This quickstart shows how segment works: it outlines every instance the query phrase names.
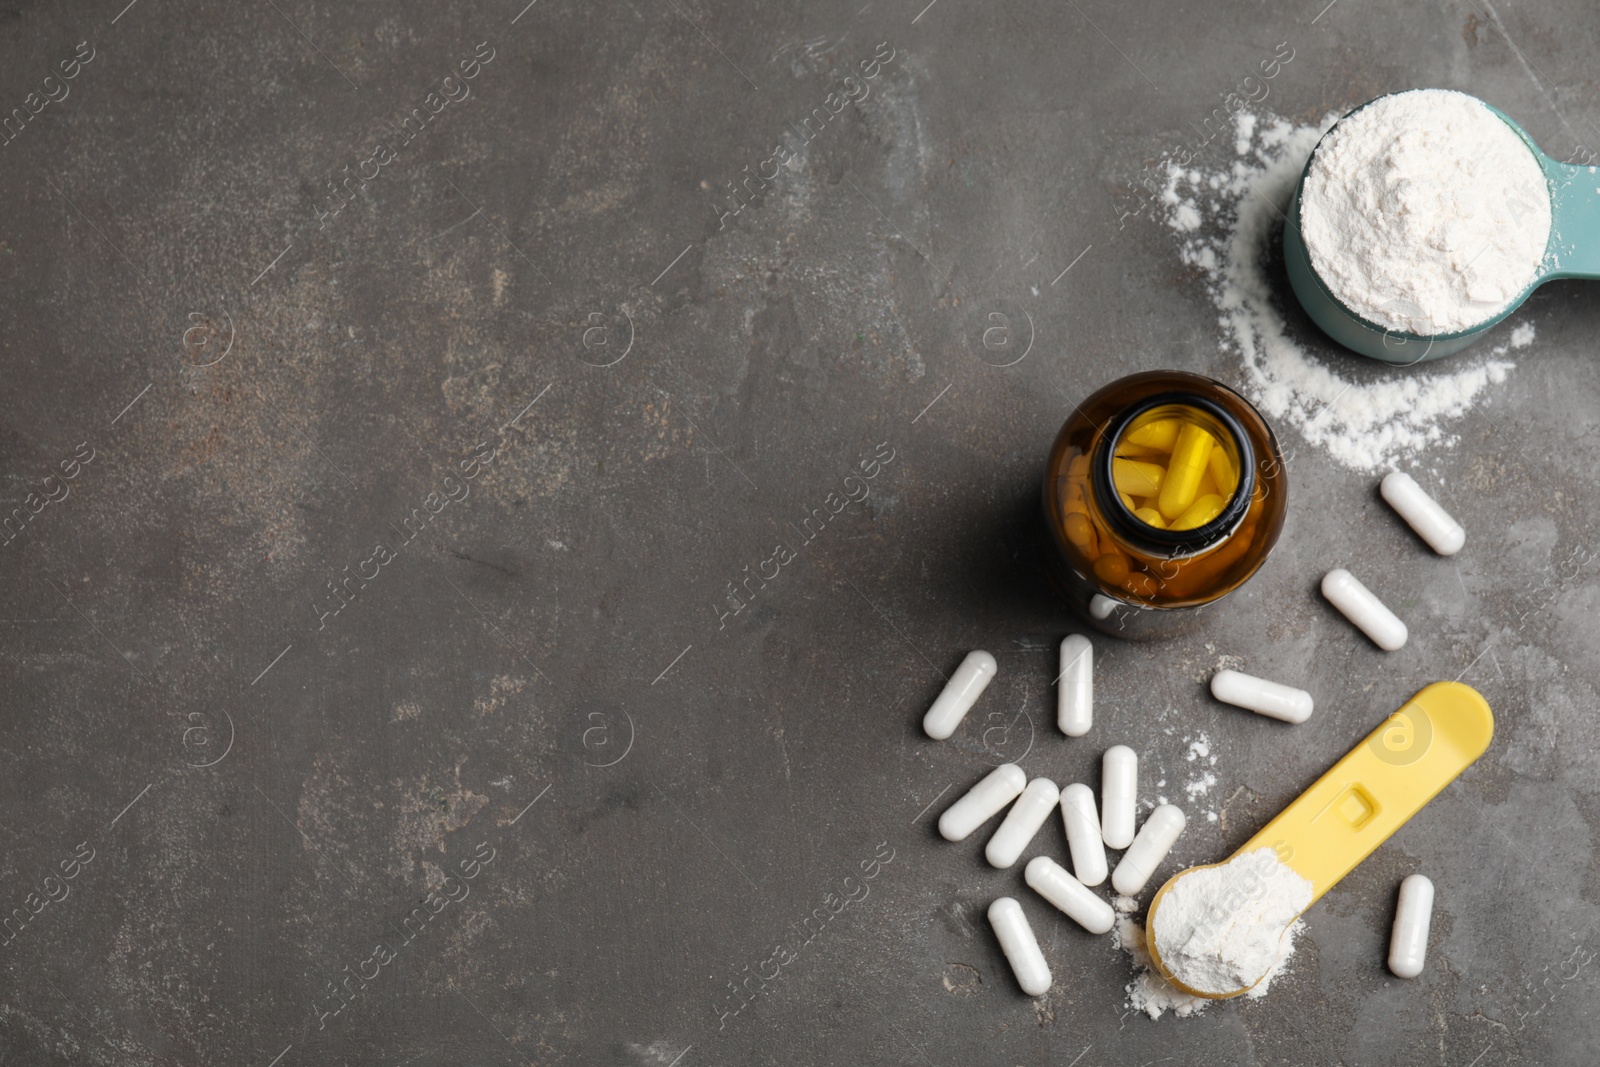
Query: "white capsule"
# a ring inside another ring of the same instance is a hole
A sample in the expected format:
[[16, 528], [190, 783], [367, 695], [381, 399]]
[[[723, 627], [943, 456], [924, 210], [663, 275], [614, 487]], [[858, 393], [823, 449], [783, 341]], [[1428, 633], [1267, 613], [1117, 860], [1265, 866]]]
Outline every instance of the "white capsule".
[[1117, 601], [1097, 593], [1092, 598], [1089, 605], [1089, 613], [1095, 620], [1104, 620], [1114, 613], [1121, 605]]
[[1103, 756], [1101, 818], [1103, 839], [1106, 846], [1119, 849], [1128, 847], [1134, 839], [1137, 792], [1137, 757], [1133, 750], [1124, 745], [1117, 745], [1107, 750]]
[[1121, 895], [1134, 896], [1141, 892], [1185, 827], [1186, 818], [1183, 812], [1174, 805], [1162, 804], [1151, 812], [1134, 841], [1122, 857], [1111, 877], [1113, 888]]
[[1407, 626], [1358, 580], [1345, 569], [1339, 568], [1327, 573], [1321, 584], [1321, 592], [1348, 620], [1361, 630], [1379, 647], [1387, 651], [1395, 651], [1404, 646], [1408, 636]]
[[997, 672], [997, 665], [993, 656], [986, 651], [974, 650], [966, 656], [926, 714], [923, 721], [924, 730], [931, 739], [944, 740], [951, 736]]
[[1037, 856], [1025, 867], [1025, 882], [1041, 896], [1091, 933], [1102, 934], [1109, 932], [1115, 923], [1115, 914], [1111, 905], [1083, 885], [1080, 881], [1049, 857]]
[[1008, 868], [1014, 864], [1055, 808], [1060, 796], [1058, 788], [1054, 782], [1045, 778], [1034, 778], [1026, 787], [1006, 816], [986, 847], [986, 858], [992, 866], [1002, 869]]
[[1210, 682], [1211, 692], [1216, 699], [1285, 722], [1298, 724], [1306, 721], [1313, 712], [1313, 701], [1309, 692], [1231, 670], [1222, 670], [1214, 674]]
[[1051, 984], [1051, 974], [1020, 903], [1011, 897], [1002, 897], [992, 903], [987, 914], [1005, 956], [1010, 964], [1023, 992], [1031, 996], [1039, 996], [1048, 991]]
[[1420, 487], [1412, 477], [1402, 472], [1394, 471], [1385, 476], [1380, 487], [1382, 497], [1436, 553], [1445, 556], [1454, 555], [1464, 546], [1465, 530], [1451, 515]]
[[981, 825], [1009, 804], [1023, 791], [1027, 781], [1025, 773], [1016, 764], [1005, 764], [996, 768], [976, 784], [961, 798], [941, 815], [938, 825], [939, 831], [946, 840], [954, 842], [963, 840]]
[[1425, 962], [1434, 896], [1434, 886], [1430, 879], [1420, 874], [1412, 874], [1401, 882], [1388, 959], [1388, 966], [1392, 973], [1401, 978], [1412, 978], [1421, 974]]
[[1086, 785], [1074, 783], [1061, 792], [1060, 804], [1075, 876], [1084, 886], [1097, 886], [1107, 878], [1108, 865], [1093, 791]]
[[1058, 679], [1058, 726], [1065, 735], [1075, 737], [1086, 735], [1092, 726], [1093, 684], [1093, 646], [1086, 636], [1075, 634], [1065, 638], [1060, 645], [1060, 675]]

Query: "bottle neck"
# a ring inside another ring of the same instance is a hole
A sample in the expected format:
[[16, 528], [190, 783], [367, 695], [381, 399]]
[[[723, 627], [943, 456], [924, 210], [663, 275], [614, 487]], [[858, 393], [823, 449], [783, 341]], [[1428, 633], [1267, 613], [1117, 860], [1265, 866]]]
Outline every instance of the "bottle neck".
[[[1247, 512], [1256, 483], [1255, 454], [1248, 435], [1232, 412], [1204, 395], [1184, 391], [1165, 393], [1147, 398], [1114, 417], [1098, 437], [1090, 461], [1090, 483], [1094, 500], [1107, 528], [1132, 551], [1145, 556], [1162, 559], [1183, 559], [1205, 554], [1225, 541], [1238, 529]], [[1204, 524], [1187, 529], [1162, 529], [1144, 522], [1127, 507], [1116, 487], [1114, 464], [1124, 434], [1139, 423], [1142, 417], [1162, 408], [1182, 408], [1204, 413], [1232, 446], [1231, 463], [1236, 463], [1237, 480], [1232, 493], [1217, 515]]]

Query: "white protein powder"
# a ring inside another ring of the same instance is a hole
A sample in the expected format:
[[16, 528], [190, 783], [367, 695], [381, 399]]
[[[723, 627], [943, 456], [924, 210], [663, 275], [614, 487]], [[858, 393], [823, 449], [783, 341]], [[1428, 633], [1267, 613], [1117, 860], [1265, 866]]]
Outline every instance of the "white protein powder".
[[1149, 931], [1161, 960], [1173, 977], [1188, 987], [1205, 993], [1227, 993], [1242, 990], [1276, 969], [1292, 951], [1292, 942], [1300, 927], [1298, 915], [1309, 906], [1314, 891], [1310, 882], [1279, 861], [1273, 849], [1264, 847], [1239, 856], [1220, 866], [1198, 870], [1179, 878], [1165, 894]]
[[1301, 229], [1314, 269], [1335, 296], [1354, 313], [1381, 327], [1422, 335], [1454, 334], [1482, 323], [1503, 311], [1537, 277], [1551, 227], [1550, 197], [1544, 174], [1529, 147], [1503, 120], [1475, 97], [1454, 91], [1425, 89], [1385, 96], [1339, 122], [1316, 149], [1301, 196]]
[[1127, 914], [1119, 914], [1113, 933], [1116, 944], [1131, 955], [1138, 969], [1136, 977], [1126, 988], [1129, 1007], [1156, 1020], [1169, 1011], [1181, 1019], [1205, 1010], [1213, 1001], [1183, 992], [1160, 975], [1154, 968], [1146, 947], [1144, 929]]
[[[1484, 357], [1455, 356], [1437, 371], [1413, 367], [1401, 373], [1336, 349], [1310, 322], [1288, 323], [1282, 305], [1295, 299], [1270, 266], [1293, 189], [1315, 144], [1337, 116], [1330, 116], [1320, 125], [1295, 125], [1274, 115], [1254, 116], [1246, 149], [1221, 164], [1166, 165], [1167, 184], [1158, 210], [1178, 239], [1180, 260], [1199, 273], [1216, 314], [1223, 350], [1237, 354], [1242, 387], [1266, 415], [1292, 426], [1304, 440], [1344, 466], [1359, 471], [1381, 471], [1455, 442], [1444, 424], [1486, 403], [1485, 390], [1505, 381], [1513, 363], [1499, 357], [1533, 339], [1532, 326], [1525, 323]], [[1203, 224], [1191, 229], [1189, 212], [1200, 215]], [[1247, 128], [1241, 113], [1238, 130], [1241, 143]]]

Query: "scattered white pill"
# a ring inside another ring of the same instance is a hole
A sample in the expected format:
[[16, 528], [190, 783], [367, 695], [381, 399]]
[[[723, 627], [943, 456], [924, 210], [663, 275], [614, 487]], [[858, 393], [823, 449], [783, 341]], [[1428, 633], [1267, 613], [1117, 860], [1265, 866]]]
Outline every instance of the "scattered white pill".
[[1114, 613], [1120, 605], [1117, 601], [1100, 594], [1095, 594], [1092, 598], [1089, 605], [1089, 613], [1095, 620], [1104, 620]]
[[1020, 903], [1011, 897], [1002, 897], [992, 903], [987, 914], [1005, 956], [1010, 964], [1023, 992], [1031, 996], [1038, 996], [1048, 991], [1051, 984], [1051, 974]]
[[951, 736], [997, 672], [997, 665], [993, 656], [986, 651], [974, 650], [966, 656], [926, 714], [923, 721], [924, 730], [931, 739], [944, 740]]
[[1016, 764], [1005, 764], [998, 767], [975, 785], [960, 799], [941, 815], [938, 825], [940, 834], [948, 841], [957, 842], [963, 840], [981, 825], [1009, 804], [1023, 791], [1027, 781], [1025, 773]]
[[1111, 905], [1082, 884], [1079, 880], [1049, 857], [1037, 856], [1025, 867], [1025, 882], [1041, 896], [1091, 933], [1102, 934], [1109, 932], [1115, 923], [1115, 913]]
[[1321, 592], [1346, 618], [1370, 638], [1379, 648], [1394, 652], [1405, 645], [1408, 635], [1407, 626], [1358, 580], [1345, 569], [1339, 568], [1327, 573], [1321, 584]]
[[1410, 476], [1402, 472], [1394, 471], [1385, 476], [1381, 483], [1380, 491], [1383, 498], [1435, 552], [1443, 556], [1452, 556], [1464, 546], [1465, 534], [1463, 527]]
[[1134, 839], [1137, 792], [1137, 757], [1133, 750], [1124, 745], [1116, 745], [1106, 751], [1103, 757], [1101, 814], [1103, 839], [1106, 846], [1119, 849], [1128, 847]]
[[1118, 894], [1131, 897], [1141, 892], [1185, 827], [1187, 817], [1175, 805], [1163, 804], [1153, 810], [1117, 866], [1111, 877], [1113, 887]]
[[1388, 959], [1388, 966], [1392, 973], [1401, 978], [1412, 978], [1421, 974], [1425, 962], [1434, 896], [1434, 886], [1430, 879], [1420, 874], [1412, 874], [1401, 882]]
[[1062, 791], [1060, 801], [1075, 876], [1084, 886], [1097, 886], [1107, 878], [1108, 865], [1093, 791], [1086, 785], [1075, 782]]
[[1211, 678], [1210, 689], [1215, 699], [1285, 722], [1297, 724], [1305, 722], [1313, 712], [1313, 701], [1309, 692], [1231, 670], [1220, 670]]
[[1087, 637], [1075, 633], [1065, 638], [1060, 645], [1060, 675], [1058, 679], [1058, 726], [1065, 735], [1075, 737], [1086, 735], [1092, 726], [1093, 684], [1093, 646]]
[[1026, 787], [1008, 813], [986, 847], [985, 857], [994, 868], [1006, 869], [1014, 864], [1056, 807], [1060, 796], [1058, 786], [1047, 778], [1034, 778]]

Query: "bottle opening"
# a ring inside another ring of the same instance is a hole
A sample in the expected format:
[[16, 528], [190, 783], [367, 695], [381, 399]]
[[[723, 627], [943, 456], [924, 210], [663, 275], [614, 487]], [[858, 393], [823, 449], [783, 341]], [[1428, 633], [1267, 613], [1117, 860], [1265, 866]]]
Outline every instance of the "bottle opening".
[[1247, 512], [1254, 487], [1254, 456], [1248, 437], [1231, 413], [1204, 397], [1183, 392], [1154, 396], [1122, 413], [1103, 434], [1093, 462], [1093, 485], [1104, 516], [1115, 532], [1135, 545], [1176, 558], [1203, 552], [1226, 539]]

